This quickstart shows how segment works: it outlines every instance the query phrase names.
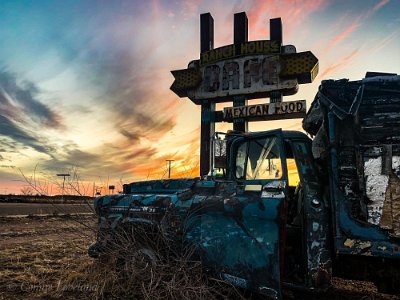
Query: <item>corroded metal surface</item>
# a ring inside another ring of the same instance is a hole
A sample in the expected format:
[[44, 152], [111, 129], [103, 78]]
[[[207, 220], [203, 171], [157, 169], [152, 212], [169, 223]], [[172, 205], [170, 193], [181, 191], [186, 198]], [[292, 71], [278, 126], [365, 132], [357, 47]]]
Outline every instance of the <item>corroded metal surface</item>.
[[318, 154], [330, 151], [330, 158], [320, 154], [318, 158], [322, 170], [328, 168], [330, 180], [329, 184], [331, 202], [333, 207], [332, 216], [335, 228], [335, 249], [337, 253], [349, 253], [363, 255], [390, 257], [400, 257], [399, 248], [400, 244], [398, 240], [394, 240], [390, 237], [398, 235], [398, 221], [399, 211], [398, 183], [399, 175], [397, 161], [400, 154], [400, 76], [392, 75], [368, 78], [360, 81], [332, 80], [323, 82], [312, 108], [303, 122], [303, 126], [310, 134], [317, 134], [322, 127], [329, 132], [330, 141], [317, 144]]
[[253, 289], [276, 298], [280, 294], [279, 287], [280, 272], [279, 267], [279, 243], [280, 231], [279, 222], [283, 198], [270, 198], [261, 196], [261, 191], [247, 193], [234, 182], [220, 182], [190, 179], [186, 180], [171, 180], [134, 183], [129, 186], [130, 194], [104, 196], [97, 199], [95, 206], [100, 215], [98, 247], [106, 249], [107, 242], [112, 240], [113, 231], [122, 225], [128, 223], [139, 226], [161, 225], [172, 238], [183, 235], [186, 240], [196, 246], [205, 266], [212, 269], [223, 278], [243, 287]]
[[[335, 272], [341, 276], [373, 280], [379, 283], [391, 282], [389, 288], [396, 290], [399, 282], [400, 240], [400, 118], [397, 114], [400, 110], [400, 76], [355, 81], [324, 81], [304, 123], [305, 129], [312, 134], [317, 134], [313, 148], [307, 136], [298, 132], [276, 130], [265, 132], [226, 135], [225, 156], [216, 150], [217, 156], [225, 162], [219, 165], [225, 171], [221, 177], [206, 176], [202, 178], [146, 181], [124, 185], [124, 194], [101, 197], [96, 200], [95, 207], [99, 217], [99, 235], [96, 251], [101, 252], [113, 238], [114, 232], [126, 225], [153, 230], [157, 228], [171, 240], [183, 240], [196, 248], [196, 253], [211, 273], [240, 287], [252, 290], [274, 298], [281, 298], [281, 282], [298, 288], [321, 289], [328, 287]], [[296, 186], [289, 186], [289, 159], [295, 161], [299, 180]], [[362, 273], [351, 269], [366, 265]]]
[[386, 191], [385, 196], [385, 200], [383, 208], [382, 215], [380, 222], [380, 226], [385, 229], [390, 230], [393, 236], [400, 237], [400, 178], [396, 176], [393, 172], [389, 177], [389, 182]]
[[[281, 280], [291, 282], [297, 276], [305, 287], [323, 288], [330, 284], [332, 271], [329, 239], [328, 235], [330, 231], [328, 208], [328, 202], [322, 197], [317, 171], [312, 158], [310, 141], [303, 133], [288, 131], [275, 130], [268, 132], [250, 133], [228, 136], [227, 158], [229, 169], [225, 179], [186, 179], [153, 181], [133, 183], [124, 186], [124, 195], [105, 196], [97, 199], [95, 207], [100, 217], [98, 251], [107, 247], [108, 241], [113, 241], [113, 234], [120, 227], [129, 224], [150, 228], [158, 225], [172, 240], [181, 237], [187, 242], [195, 246], [205, 267], [214, 274], [239, 286], [276, 298], [281, 296]], [[296, 190], [288, 185], [286, 155], [296, 160], [301, 183]], [[288, 241], [293, 250], [287, 250], [285, 244], [287, 229], [299, 239], [302, 232], [308, 232], [304, 236], [304, 244], [301, 240], [298, 244]], [[295, 268], [296, 275], [286, 278], [287, 268]], [[244, 164], [240, 172], [237, 168], [240, 163]], [[288, 218], [288, 209], [292, 212]]]

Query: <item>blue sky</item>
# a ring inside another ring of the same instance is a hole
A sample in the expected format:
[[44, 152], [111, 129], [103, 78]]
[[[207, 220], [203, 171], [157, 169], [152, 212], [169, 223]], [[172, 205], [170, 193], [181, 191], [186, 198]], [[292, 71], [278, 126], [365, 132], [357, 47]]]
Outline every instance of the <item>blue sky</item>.
[[[199, 58], [199, 14], [210, 11], [215, 20], [215, 47], [232, 43], [233, 14], [245, 10], [249, 19], [249, 40], [268, 39], [269, 18], [283, 17], [284, 44], [294, 44], [299, 52], [310, 50], [320, 59], [320, 72], [314, 83], [300, 86], [300, 92], [286, 100], [305, 99], [310, 104], [321, 80], [342, 78], [361, 79], [367, 71], [376, 71], [400, 73], [400, 0], [394, 0], [330, 0], [202, 1], [198, 0], [182, 1], [11, 1], [2, 0], [0, 4], [0, 133], [0, 192], [17, 192], [25, 183], [20, 174], [32, 176], [36, 166], [37, 184], [47, 187], [57, 180], [56, 173], [76, 171], [81, 182], [89, 188], [94, 183], [104, 185], [165, 176], [165, 159], [175, 159], [174, 168], [175, 175], [186, 176], [198, 175], [199, 108], [187, 99], [180, 99], [169, 90], [173, 79], [170, 70], [185, 68], [190, 60]], [[250, 130], [262, 130], [278, 127], [301, 129], [301, 120], [250, 124]], [[217, 126], [222, 130], [228, 129], [229, 125], [224, 124]], [[252, 103], [269, 101], [262, 98]]]

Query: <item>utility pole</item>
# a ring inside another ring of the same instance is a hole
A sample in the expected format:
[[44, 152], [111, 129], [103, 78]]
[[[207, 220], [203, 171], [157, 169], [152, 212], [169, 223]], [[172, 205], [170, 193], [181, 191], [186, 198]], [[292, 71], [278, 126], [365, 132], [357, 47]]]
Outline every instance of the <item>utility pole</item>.
[[65, 182], [65, 178], [70, 176], [70, 174], [68, 173], [62, 173], [60, 174], [55, 174], [59, 177], [63, 177], [62, 193], [62, 201], [64, 201], [64, 190]]
[[171, 162], [175, 161], [176, 160], [169, 159], [165, 161], [168, 162], [168, 177], [170, 180], [171, 170]]
[[57, 174], [57, 176], [62, 177], [64, 178], [63, 181], [63, 188], [62, 193], [64, 197], [64, 188], [65, 182], [65, 177], [67, 177], [71, 176], [71, 175], [67, 173], [62, 173], [64, 174]]

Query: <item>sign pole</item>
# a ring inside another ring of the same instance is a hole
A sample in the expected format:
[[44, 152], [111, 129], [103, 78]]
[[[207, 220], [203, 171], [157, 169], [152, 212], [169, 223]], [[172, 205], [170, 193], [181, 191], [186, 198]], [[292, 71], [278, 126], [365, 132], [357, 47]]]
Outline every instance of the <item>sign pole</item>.
[[[277, 41], [280, 47], [282, 46], [283, 37], [282, 28], [282, 23], [281, 18], [273, 18], [275, 19], [270, 19], [270, 40]], [[270, 93], [270, 103], [273, 103], [282, 102], [282, 93], [279, 91], [275, 91]]]
[[[200, 151], [200, 176], [207, 175], [210, 170], [211, 158], [211, 139], [215, 131], [215, 124], [213, 120], [211, 120], [211, 116], [215, 110], [215, 103], [209, 100], [204, 100], [201, 105], [201, 128]], [[214, 21], [210, 13], [205, 13], [200, 15], [200, 47], [201, 53], [214, 49]]]
[[[232, 122], [234, 130], [241, 132], [248, 132], [248, 122], [298, 118], [304, 117], [305, 111], [305, 101], [301, 100], [286, 102], [282, 101], [282, 95], [293, 95], [297, 93], [299, 84], [311, 83], [316, 78], [319, 68], [318, 60], [311, 51], [297, 53], [295, 46], [291, 45], [282, 45], [282, 22], [280, 18], [270, 19], [270, 40], [248, 41], [248, 20], [245, 12], [234, 14], [234, 43], [214, 49], [214, 21], [210, 13], [200, 14], [200, 59], [192, 60], [185, 69], [170, 71], [175, 79], [170, 88], [176, 95], [182, 98], [187, 97], [196, 105], [201, 105], [200, 168], [200, 177], [208, 174], [211, 168], [212, 138], [215, 132], [215, 122]], [[270, 103], [248, 106], [248, 100], [270, 97]], [[215, 111], [216, 103], [233, 102], [233, 107], [225, 107], [223, 111]]]
[[[248, 20], [247, 16], [245, 12], [243, 12], [234, 14], [234, 45], [238, 45], [245, 42], [248, 42]], [[235, 119], [233, 122], [233, 130], [244, 132], [248, 132], [248, 122], [244, 119]], [[247, 106], [248, 102], [247, 98], [244, 96], [237, 96], [233, 98], [233, 107]]]

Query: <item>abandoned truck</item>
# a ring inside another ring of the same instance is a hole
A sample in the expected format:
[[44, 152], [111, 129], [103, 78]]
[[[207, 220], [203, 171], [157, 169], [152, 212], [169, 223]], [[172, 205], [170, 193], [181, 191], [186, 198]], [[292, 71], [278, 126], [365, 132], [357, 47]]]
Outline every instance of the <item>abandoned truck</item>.
[[281, 298], [281, 287], [321, 290], [329, 287], [332, 276], [354, 279], [373, 281], [381, 292], [400, 294], [400, 76], [393, 74], [367, 73], [367, 77], [359, 81], [339, 80], [324, 80], [303, 122], [303, 129], [315, 139], [311, 140], [304, 132], [277, 130], [249, 133], [229, 132], [222, 138], [220, 133], [214, 134], [212, 171], [204, 178], [157, 180], [125, 184], [123, 194], [103, 196], [96, 199], [94, 205], [99, 218], [98, 241], [88, 249], [91, 256], [97, 257], [105, 252], [115, 233], [122, 226], [140, 227], [150, 231], [159, 228], [172, 237], [181, 234], [186, 242], [194, 246], [205, 267], [214, 274], [240, 287], [275, 298]]

